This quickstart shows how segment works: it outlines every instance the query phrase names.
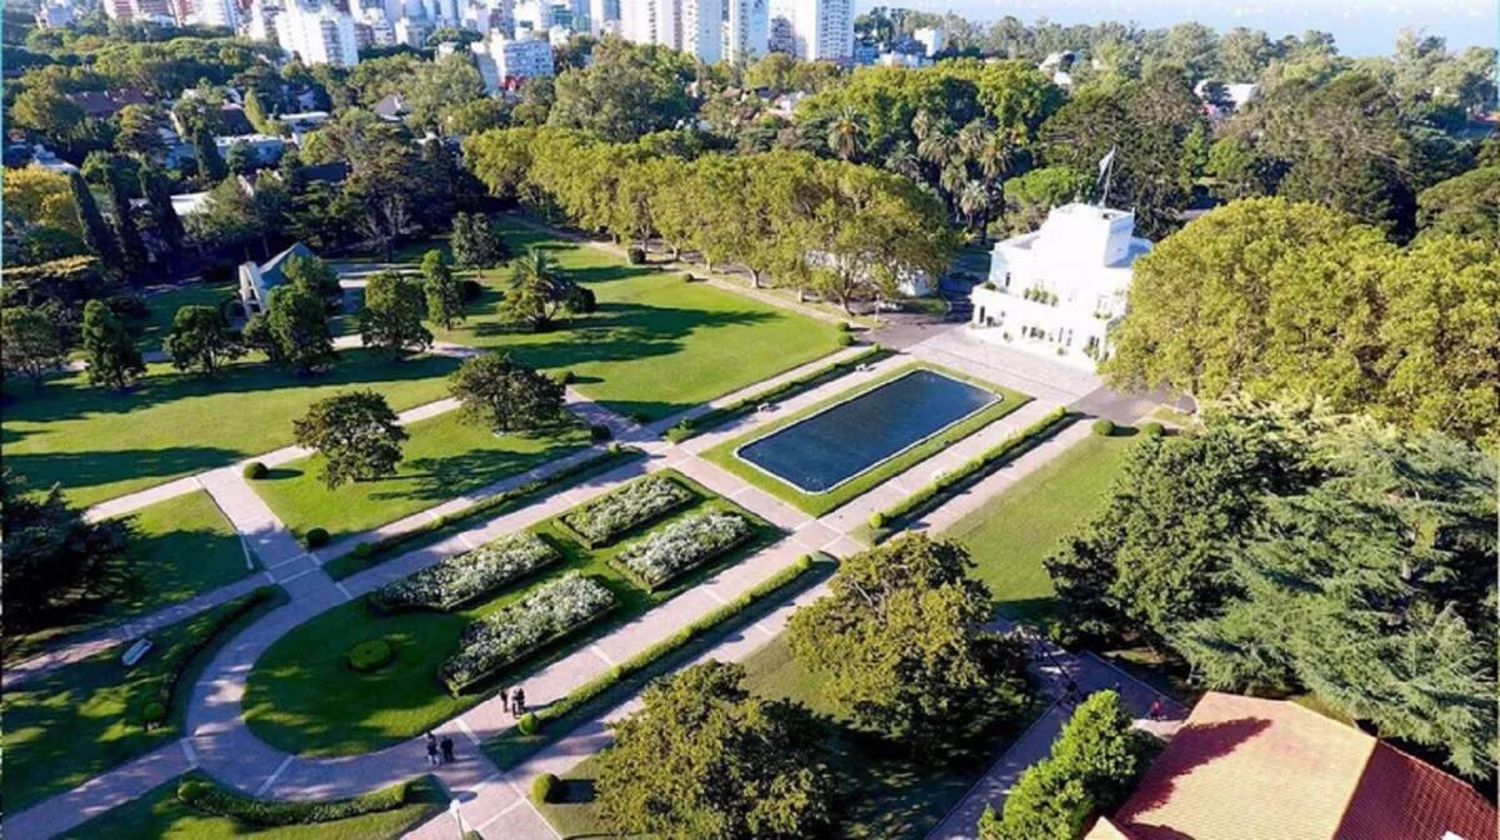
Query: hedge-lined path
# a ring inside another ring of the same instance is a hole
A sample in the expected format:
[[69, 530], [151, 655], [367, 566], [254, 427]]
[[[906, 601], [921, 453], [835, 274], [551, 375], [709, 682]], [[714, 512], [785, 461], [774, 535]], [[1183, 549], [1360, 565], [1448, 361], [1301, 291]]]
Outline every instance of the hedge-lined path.
[[158, 787], [196, 768], [196, 759], [184, 739], [165, 743], [152, 751], [88, 781], [69, 791], [14, 815], [7, 815], [2, 826], [7, 840], [53, 837], [70, 831], [83, 823], [112, 809], [141, 797]]
[[[551, 475], [599, 453], [599, 449], [586, 449], [501, 480], [494, 484], [312, 552], [303, 552], [268, 534], [274, 551], [267, 574], [241, 580], [146, 616], [67, 637], [34, 656], [5, 669], [4, 684], [10, 688], [55, 669], [85, 659], [112, 646], [136, 639], [240, 596], [264, 582], [282, 583], [308, 569], [349, 553], [361, 542], [375, 542], [420, 528], [432, 519], [458, 512], [472, 504]], [[854, 345], [689, 410], [642, 427], [595, 404], [571, 387], [566, 390], [567, 408], [586, 422], [608, 425], [615, 437], [633, 440], [644, 446], [656, 446], [659, 434], [679, 422], [758, 395], [866, 351], [866, 347]], [[240, 497], [236, 486], [246, 464], [256, 460], [273, 468], [310, 456], [311, 452], [298, 446], [289, 446], [225, 467], [186, 477], [97, 505], [86, 513], [92, 521], [127, 515], [148, 505], [207, 488], [243, 537], [247, 533], [223, 506], [221, 495]], [[404, 425], [435, 417], [457, 408], [456, 400], [445, 399], [412, 408], [398, 415], [398, 421]], [[842, 381], [861, 374], [853, 373], [801, 395], [796, 404], [810, 396], [821, 400]], [[472, 350], [460, 345], [442, 345], [453, 353]], [[750, 427], [734, 424], [735, 435]], [[258, 497], [248, 503], [265, 507]], [[754, 421], [773, 419], [762, 416], [749, 418]], [[210, 482], [221, 492], [214, 495]]]

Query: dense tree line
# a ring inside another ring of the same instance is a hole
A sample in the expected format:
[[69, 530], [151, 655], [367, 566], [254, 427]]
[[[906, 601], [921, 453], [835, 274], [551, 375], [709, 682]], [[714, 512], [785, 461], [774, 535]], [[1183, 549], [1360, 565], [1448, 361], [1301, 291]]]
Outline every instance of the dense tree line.
[[1147, 439], [1132, 452], [1106, 509], [1045, 561], [1076, 633], [1084, 638], [1143, 641], [1177, 653], [1206, 686], [1223, 690], [1285, 693], [1309, 689], [1336, 710], [1372, 725], [1383, 737], [1404, 739], [1440, 752], [1464, 774], [1480, 778], [1493, 770], [1495, 759], [1496, 468], [1493, 459], [1458, 441], [1431, 432], [1401, 432], [1368, 418], [1333, 414], [1316, 407], [1259, 404], [1237, 401], [1207, 411], [1202, 427], [1177, 436]]

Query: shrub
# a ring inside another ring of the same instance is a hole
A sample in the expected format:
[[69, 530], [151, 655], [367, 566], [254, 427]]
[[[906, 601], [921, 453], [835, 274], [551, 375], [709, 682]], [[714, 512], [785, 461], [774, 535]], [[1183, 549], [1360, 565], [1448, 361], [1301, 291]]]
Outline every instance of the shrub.
[[308, 548], [314, 549], [326, 546], [330, 541], [330, 536], [328, 531], [321, 527], [315, 527], [307, 531], [305, 537], [305, 541]]
[[1164, 434], [1164, 427], [1162, 423], [1153, 421], [1142, 425], [1140, 430], [1146, 437], [1158, 437]]
[[471, 303], [478, 300], [482, 295], [485, 288], [476, 280], [469, 278], [462, 281], [460, 285], [463, 301]]
[[597, 443], [610, 440], [612, 436], [612, 432], [608, 426], [603, 424], [594, 424], [589, 426], [590, 438], [591, 441]]
[[177, 796], [182, 802], [200, 811], [230, 818], [254, 825], [270, 827], [331, 822], [368, 814], [396, 810], [414, 799], [415, 782], [407, 782], [353, 798], [333, 801], [279, 802], [251, 798], [227, 790], [205, 780], [190, 778], [178, 784]]
[[687, 283], [694, 283], [699, 281], [699, 278], [691, 273], [684, 273], [684, 281]]
[[521, 734], [529, 736], [537, 733], [540, 728], [540, 723], [536, 715], [532, 712], [526, 712], [518, 722], [517, 727]]
[[539, 536], [529, 531], [506, 536], [459, 555], [449, 558], [381, 588], [371, 595], [371, 604], [382, 611], [423, 608], [447, 611], [484, 595], [562, 559], [561, 553]]
[[838, 331], [844, 333], [849, 333], [853, 331], [853, 325], [847, 321], [840, 321], [837, 326]]
[[534, 802], [538, 804], [544, 804], [552, 801], [560, 782], [559, 778], [555, 774], [545, 773], [535, 777], [532, 787], [532, 797]]
[[167, 715], [167, 708], [162, 702], [153, 700], [145, 704], [141, 714], [142, 720], [145, 727], [149, 730], [164, 722]]
[[158, 684], [156, 702], [164, 708], [163, 718], [172, 707], [178, 687], [195, 657], [204, 650], [227, 628], [260, 605], [271, 600], [278, 590], [269, 586], [263, 586], [232, 603], [199, 635], [181, 644], [169, 648], [158, 662], [157, 669], [166, 676]]
[[886, 515], [878, 511], [871, 514], [868, 520], [868, 524], [870, 528], [878, 530], [884, 527], [886, 523]]
[[469, 625], [461, 635], [458, 651], [444, 661], [439, 670], [439, 676], [454, 694], [485, 678], [547, 644], [598, 619], [615, 607], [617, 602], [612, 592], [596, 581], [573, 572], [539, 588], [522, 601], [495, 612]]
[[1092, 431], [1094, 435], [1102, 437], [1107, 437], [1113, 434], [1115, 430], [1115, 424], [1110, 420], [1106, 418], [1100, 418], [1092, 423]]
[[627, 262], [631, 265], [640, 265], [645, 263], [646, 259], [646, 255], [645, 250], [639, 247], [633, 246], [627, 249]]
[[837, 345], [840, 347], [846, 347], [851, 346], [855, 343], [855, 339], [851, 334], [845, 333], [839, 333], [837, 340]]
[[265, 478], [269, 471], [265, 464], [259, 461], [255, 461], [246, 465], [243, 470], [243, 477], [248, 480], [260, 480]]
[[353, 554], [357, 557], [363, 559], [367, 559], [373, 552], [372, 546], [368, 543], [361, 542], [354, 547]]
[[750, 539], [755, 532], [749, 521], [739, 514], [726, 512], [708, 512], [674, 523], [620, 554], [615, 563], [647, 588], [653, 590]]
[[395, 657], [395, 647], [383, 639], [374, 639], [358, 643], [349, 652], [346, 656], [347, 664], [356, 672], [367, 673], [378, 669], [390, 663]]
[[576, 374], [571, 370], [564, 370], [553, 374], [554, 380], [560, 385], [565, 386], [570, 385], [576, 382], [577, 378]]
[[669, 476], [658, 474], [635, 481], [604, 496], [580, 506], [565, 514], [560, 520], [581, 538], [588, 548], [595, 548], [612, 543], [625, 533], [658, 518], [691, 502], [695, 496], [690, 490]]

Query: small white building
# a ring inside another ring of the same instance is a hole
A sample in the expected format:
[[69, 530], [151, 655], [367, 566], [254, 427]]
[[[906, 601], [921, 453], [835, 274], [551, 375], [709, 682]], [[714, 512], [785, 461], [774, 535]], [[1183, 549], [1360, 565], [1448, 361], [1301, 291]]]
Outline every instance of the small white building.
[[236, 147], [242, 147], [246, 149], [254, 166], [267, 166], [276, 164], [283, 155], [285, 148], [285, 141], [280, 137], [256, 133], [247, 135], [225, 136], [215, 136], [214, 141], [221, 158], [226, 160]]
[[266, 311], [269, 304], [271, 293], [284, 282], [284, 267], [291, 257], [316, 258], [316, 253], [298, 241], [290, 247], [274, 256], [266, 262], [258, 265], [252, 261], [241, 264], [238, 270], [239, 294], [247, 316]]
[[1038, 231], [1006, 239], [994, 245], [989, 279], [972, 290], [973, 318], [970, 331], [978, 337], [1062, 360], [1090, 371], [1110, 353], [1109, 332], [1123, 317], [1135, 259], [1151, 251], [1151, 242], [1134, 236], [1134, 213], [1079, 203], [1054, 208]]

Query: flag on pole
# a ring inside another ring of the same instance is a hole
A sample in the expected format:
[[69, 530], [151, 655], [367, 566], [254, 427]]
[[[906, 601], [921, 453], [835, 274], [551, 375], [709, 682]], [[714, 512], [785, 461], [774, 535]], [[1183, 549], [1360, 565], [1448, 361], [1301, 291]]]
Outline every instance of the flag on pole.
[[1112, 147], [1110, 151], [1102, 158], [1098, 165], [1098, 174], [1101, 179], [1104, 176], [1115, 158], [1117, 147]]

